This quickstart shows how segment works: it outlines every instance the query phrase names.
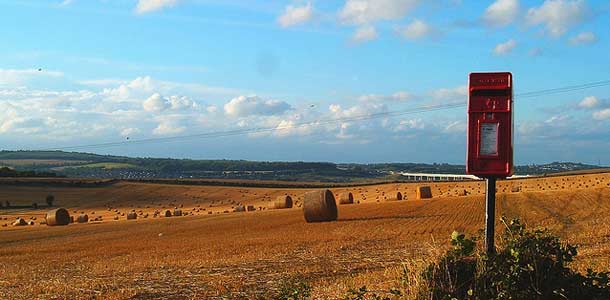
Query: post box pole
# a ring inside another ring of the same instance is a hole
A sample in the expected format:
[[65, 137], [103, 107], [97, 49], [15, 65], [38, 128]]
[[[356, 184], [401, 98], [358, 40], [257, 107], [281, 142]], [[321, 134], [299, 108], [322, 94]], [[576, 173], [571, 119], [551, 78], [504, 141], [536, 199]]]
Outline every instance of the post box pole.
[[486, 179], [486, 216], [485, 239], [485, 247], [487, 254], [491, 254], [495, 252], [494, 242], [495, 224], [495, 209], [496, 187], [496, 177], [490, 177]]

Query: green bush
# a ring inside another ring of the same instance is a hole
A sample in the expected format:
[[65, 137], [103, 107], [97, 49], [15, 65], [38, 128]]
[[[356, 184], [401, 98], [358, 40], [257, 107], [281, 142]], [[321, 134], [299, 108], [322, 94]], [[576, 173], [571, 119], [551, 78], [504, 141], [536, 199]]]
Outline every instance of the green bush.
[[516, 219], [509, 222], [503, 217], [502, 221], [507, 227], [501, 239], [502, 245], [495, 254], [486, 255], [479, 247], [477, 250], [475, 240], [466, 238], [463, 234], [453, 233], [451, 242], [453, 246], [440, 261], [432, 264], [425, 270], [423, 276], [427, 282], [433, 299], [610, 299], [610, 272], [594, 272], [590, 270], [584, 275], [570, 269], [569, 265], [577, 254], [577, 247], [560, 241], [560, 239], [544, 229], [526, 230], [525, 226]]

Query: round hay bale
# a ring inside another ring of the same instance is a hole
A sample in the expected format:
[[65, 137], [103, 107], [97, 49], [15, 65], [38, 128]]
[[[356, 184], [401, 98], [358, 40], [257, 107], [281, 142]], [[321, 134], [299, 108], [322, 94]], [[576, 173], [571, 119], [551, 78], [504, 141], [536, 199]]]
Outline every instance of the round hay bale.
[[293, 203], [292, 199], [290, 195], [284, 195], [282, 196], [278, 196], [273, 204], [273, 208], [276, 209], [282, 209], [291, 208], [293, 207]]
[[164, 214], [165, 217], [170, 217], [172, 216], [172, 212], [170, 210], [166, 210]]
[[87, 214], [82, 214], [78, 216], [77, 221], [79, 223], [87, 223], [89, 220], [89, 218]]
[[397, 200], [403, 200], [403, 196], [401, 192], [397, 192], [396, 197]]
[[28, 225], [27, 221], [21, 218], [17, 218], [12, 224], [14, 226], [23, 226]]
[[69, 224], [71, 220], [69, 212], [66, 209], [62, 208], [58, 208], [47, 212], [46, 217], [46, 224], [49, 226], [60, 226], [67, 225]]
[[333, 194], [330, 190], [319, 190], [315, 191], [312, 191], [305, 194], [303, 207], [305, 220], [309, 223], [312, 222], [318, 222], [333, 221], [337, 219], [337, 208], [335, 200]]
[[350, 192], [346, 192], [339, 194], [339, 204], [353, 204], [354, 202], [354, 198], [352, 193]]
[[182, 216], [182, 210], [178, 209], [175, 209], [173, 212], [173, 216]]
[[136, 220], [137, 218], [137, 213], [133, 211], [131, 213], [130, 211], [127, 215], [127, 220]]
[[421, 200], [422, 199], [428, 199], [432, 198], [432, 192], [430, 186], [418, 186], [416, 192], [417, 199]]

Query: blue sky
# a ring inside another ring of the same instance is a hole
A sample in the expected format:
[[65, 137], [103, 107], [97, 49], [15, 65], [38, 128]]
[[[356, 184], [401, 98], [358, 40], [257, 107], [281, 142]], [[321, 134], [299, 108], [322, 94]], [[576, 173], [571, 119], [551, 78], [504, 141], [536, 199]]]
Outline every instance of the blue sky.
[[[76, 150], [123, 155], [170, 157], [357, 162], [465, 162], [465, 107], [358, 121], [352, 119], [379, 113], [411, 110], [432, 105], [466, 102], [467, 73], [475, 71], [510, 71], [514, 73], [515, 93], [521, 93], [610, 80], [610, 5], [607, 1], [563, 0], [529, 1], [390, 0], [260, 1], [178, 0], [0, 1], [0, 143], [3, 149], [40, 149], [123, 141], [122, 146], [85, 148]], [[515, 100], [515, 161], [520, 164], [566, 160], [610, 165], [610, 85], [569, 92]], [[274, 128], [278, 130], [215, 138], [200, 138], [140, 144], [138, 140], [253, 128]], [[309, 126], [294, 125], [311, 122]]]

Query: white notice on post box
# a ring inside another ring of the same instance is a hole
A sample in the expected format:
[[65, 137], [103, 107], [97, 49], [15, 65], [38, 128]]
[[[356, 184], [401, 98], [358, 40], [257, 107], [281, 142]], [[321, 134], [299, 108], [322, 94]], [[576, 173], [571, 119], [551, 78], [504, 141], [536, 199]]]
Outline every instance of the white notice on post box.
[[498, 131], [499, 123], [482, 123], [480, 129], [480, 149], [479, 151], [480, 155], [498, 155]]

